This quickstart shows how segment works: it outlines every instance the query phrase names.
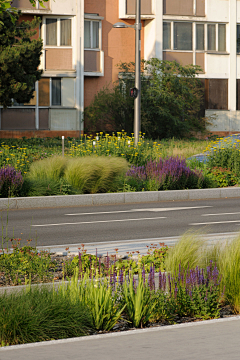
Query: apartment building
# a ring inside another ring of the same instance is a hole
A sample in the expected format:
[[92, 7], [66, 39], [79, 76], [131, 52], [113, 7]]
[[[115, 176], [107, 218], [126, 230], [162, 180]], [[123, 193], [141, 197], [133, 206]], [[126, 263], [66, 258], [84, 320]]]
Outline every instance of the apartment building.
[[[35, 84], [34, 98], [27, 104], [16, 104], [8, 109], [0, 111], [0, 137], [37, 136], [54, 136], [58, 135], [77, 136], [85, 130], [82, 120], [83, 109], [90, 103], [96, 93], [105, 85], [118, 80], [119, 72], [117, 65], [120, 61], [126, 62], [134, 61], [135, 51], [134, 29], [115, 29], [111, 26], [120, 20], [133, 25], [135, 16], [135, 0], [84, 0], [50, 0], [43, 9], [37, 1], [35, 9], [28, 0], [14, 0], [12, 5], [22, 10], [24, 20], [31, 20], [35, 15], [41, 17], [42, 23], [36, 34], [43, 39], [43, 52], [40, 65], [43, 70], [42, 79]], [[214, 115], [213, 125], [210, 130], [220, 135], [240, 132], [240, 2], [236, 0], [141, 0], [142, 25], [141, 42], [142, 57], [146, 59], [153, 57], [169, 60], [175, 60], [184, 65], [191, 64], [201, 65], [203, 71], [199, 76], [205, 85], [205, 116]]]

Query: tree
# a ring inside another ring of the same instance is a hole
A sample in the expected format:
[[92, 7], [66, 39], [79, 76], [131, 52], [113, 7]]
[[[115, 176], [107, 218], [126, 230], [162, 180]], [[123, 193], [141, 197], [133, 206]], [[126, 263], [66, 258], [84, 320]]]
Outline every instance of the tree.
[[19, 103], [28, 103], [33, 96], [34, 86], [35, 82], [41, 78], [42, 71], [37, 69], [40, 63], [40, 57], [42, 49], [42, 39], [32, 39], [32, 36], [37, 32], [34, 30], [39, 24], [41, 20], [34, 18], [32, 22], [26, 21], [19, 22], [20, 11], [11, 13], [11, 18], [7, 10], [0, 13], [0, 95], [0, 103], [5, 108], [12, 105], [12, 98]]
[[[205, 130], [206, 119], [200, 116], [200, 111], [203, 105], [203, 86], [201, 80], [196, 76], [202, 69], [198, 66], [189, 65], [187, 66], [182, 66], [176, 62], [163, 61], [156, 58], [153, 58], [148, 61], [142, 61], [142, 65], [141, 86], [142, 90], [141, 103], [141, 127], [146, 136], [150, 138], [182, 137], [188, 135], [192, 132], [201, 131]], [[114, 112], [116, 108], [118, 115], [112, 115], [112, 121], [115, 125], [114, 131], [122, 131], [122, 122], [118, 120], [122, 113], [128, 113], [128, 128], [133, 129], [133, 116], [134, 112], [133, 99], [129, 98], [129, 89], [134, 82], [134, 69], [135, 65], [132, 61], [131, 63], [122, 63], [118, 65], [122, 75], [122, 80], [114, 86], [112, 91], [108, 90], [108, 94], [103, 90], [97, 94], [91, 105], [86, 110], [86, 123], [93, 124], [92, 118], [97, 125], [97, 119], [103, 118], [107, 119], [107, 107], [101, 112], [104, 96], [108, 101], [108, 105]], [[121, 101], [117, 109], [113, 104], [118, 100], [113, 95], [117, 92], [116, 88], [121, 89], [125, 84], [125, 92], [118, 90], [121, 94]], [[106, 129], [101, 128], [102, 132]], [[99, 111], [95, 111], [97, 107]]]

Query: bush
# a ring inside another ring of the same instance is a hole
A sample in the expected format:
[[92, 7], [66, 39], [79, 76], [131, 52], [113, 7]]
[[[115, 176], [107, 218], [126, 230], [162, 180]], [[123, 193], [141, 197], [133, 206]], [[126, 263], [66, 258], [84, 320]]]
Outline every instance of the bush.
[[[195, 76], [202, 71], [200, 67], [192, 65], [182, 66], [176, 62], [163, 61], [156, 58], [153, 58], [148, 61], [142, 61], [141, 85], [142, 89], [141, 96], [141, 118], [142, 130], [149, 139], [189, 136], [190, 132], [205, 131], [207, 119], [200, 116], [203, 105], [203, 86], [201, 80]], [[134, 86], [134, 63], [120, 63], [118, 67], [123, 74], [122, 80], [118, 81], [112, 88], [103, 88], [95, 97], [92, 103], [85, 110], [85, 119], [87, 131], [120, 131], [124, 128], [130, 136], [133, 128], [134, 108], [134, 103], [133, 99], [129, 97], [129, 89]]]
[[184, 159], [170, 157], [165, 159], [160, 158], [159, 160], [151, 161], [147, 162], [146, 166], [132, 166], [130, 170], [126, 173], [126, 183], [137, 190], [137, 191], [141, 191], [142, 189], [151, 191], [158, 190], [175, 190], [196, 188], [200, 188], [205, 186], [204, 182], [204, 178], [200, 170], [191, 170], [186, 164], [186, 160]]
[[209, 168], [214, 168], [216, 167], [221, 168], [228, 169], [237, 175], [238, 178], [240, 178], [240, 150], [238, 146], [234, 147], [230, 146], [228, 147], [217, 149], [216, 147], [208, 156], [207, 164]]
[[23, 183], [23, 178], [21, 174], [21, 171], [17, 171], [14, 167], [4, 166], [4, 167], [0, 169], [0, 197], [5, 198], [9, 197], [20, 196], [21, 191]]
[[45, 159], [34, 162], [31, 164], [29, 174], [28, 172], [28, 177], [30, 180], [34, 179], [34, 181], [39, 180], [52, 180], [57, 182], [62, 177], [63, 177], [67, 162], [67, 161], [66, 157], [57, 156], [53, 156]]
[[210, 180], [216, 184], [216, 187], [225, 187], [232, 186], [236, 185], [240, 181], [237, 176], [235, 172], [234, 174], [230, 169], [218, 167], [213, 167], [207, 175], [209, 179]]

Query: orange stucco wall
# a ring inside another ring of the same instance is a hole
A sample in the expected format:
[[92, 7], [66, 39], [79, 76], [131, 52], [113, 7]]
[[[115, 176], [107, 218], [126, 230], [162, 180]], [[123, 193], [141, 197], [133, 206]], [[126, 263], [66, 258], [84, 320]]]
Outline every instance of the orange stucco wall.
[[[105, 85], [117, 80], [119, 71], [116, 65], [121, 61], [126, 62], [135, 61], [135, 33], [134, 29], [115, 29], [111, 26], [116, 22], [121, 21], [125, 22], [130, 25], [134, 24], [134, 20], [125, 21], [119, 20], [118, 15], [119, 11], [118, 6], [119, 0], [85, 0], [85, 6], [84, 13], [96, 13], [104, 17], [102, 24], [102, 49], [104, 52], [104, 77], [85, 77], [84, 85], [84, 89], [85, 106], [89, 105], [93, 98], [95, 93], [99, 91]], [[141, 45], [142, 59], [144, 55], [144, 28], [142, 25], [141, 38]]]

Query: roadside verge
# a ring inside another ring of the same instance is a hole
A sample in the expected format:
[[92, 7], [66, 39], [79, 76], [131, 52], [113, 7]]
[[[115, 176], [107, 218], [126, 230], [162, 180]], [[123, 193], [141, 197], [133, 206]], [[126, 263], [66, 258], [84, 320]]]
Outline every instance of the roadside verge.
[[240, 197], [240, 187], [230, 187], [226, 188], [197, 189], [185, 190], [154, 191], [144, 192], [134, 192], [116, 193], [96, 194], [74, 195], [69, 195], [34, 197], [4, 198], [0, 199], [0, 210], [9, 209], [21, 209], [38, 208], [83, 206], [106, 205], [137, 203], [152, 202], [186, 200], [214, 199], [227, 198], [233, 198]]

